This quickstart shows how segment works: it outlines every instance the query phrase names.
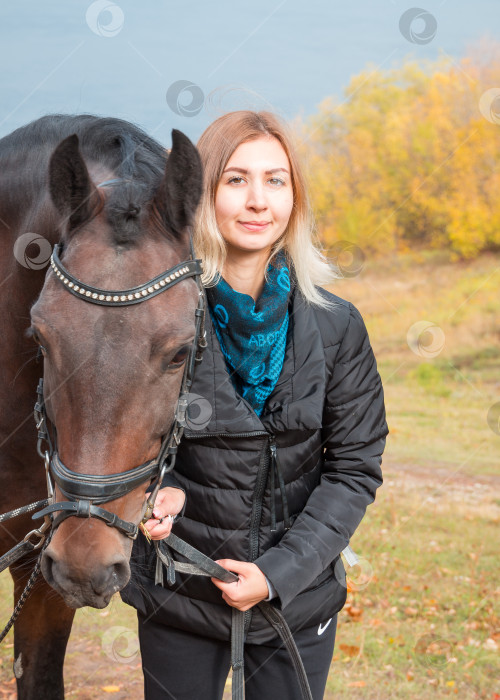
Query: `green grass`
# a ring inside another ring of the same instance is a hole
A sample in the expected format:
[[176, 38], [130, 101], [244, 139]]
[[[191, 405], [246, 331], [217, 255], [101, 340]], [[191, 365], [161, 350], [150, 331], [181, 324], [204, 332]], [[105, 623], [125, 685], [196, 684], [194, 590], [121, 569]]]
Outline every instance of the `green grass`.
[[[416, 465], [444, 463], [469, 475], [498, 473], [500, 440], [487, 423], [488, 411], [500, 398], [500, 256], [486, 255], [473, 262], [450, 264], [440, 255], [398, 258], [396, 262], [371, 261], [357, 278], [338, 281], [331, 290], [353, 302], [360, 310], [366, 322], [384, 386], [390, 433], [386, 452], [395, 460]], [[409, 329], [424, 320], [438, 326], [437, 353], [430, 357], [424, 353], [430, 339], [424, 336], [420, 355], [411, 350], [407, 340]]]
[[494, 670], [498, 660], [497, 646], [500, 641], [498, 611], [498, 507], [490, 490], [466, 484], [453, 488], [391, 469], [386, 475], [386, 484], [352, 542], [352, 546], [367, 558], [373, 569], [373, 578], [365, 588], [350, 593], [347, 604], [339, 619], [339, 629], [328, 689], [334, 698], [423, 698], [434, 696], [456, 695], [461, 698], [492, 698], [495, 689]]
[[[351, 543], [356, 552], [367, 561], [372, 572], [367, 586], [349, 592], [347, 604], [339, 616], [336, 648], [325, 696], [327, 700], [360, 700], [458, 697], [467, 700], [498, 700], [498, 646], [500, 642], [498, 554], [500, 436], [487, 424], [488, 409], [500, 399], [500, 258], [486, 255], [474, 262], [450, 264], [444, 256], [433, 252], [391, 261], [370, 262], [358, 277], [338, 282], [332, 291], [352, 301], [360, 310], [367, 325], [384, 386], [390, 433], [383, 464], [385, 483]], [[67, 697], [83, 700], [111, 697], [121, 700], [138, 700], [143, 697], [140, 659], [135, 653], [135, 613], [116, 598], [105, 612], [88, 609], [78, 611], [66, 661]], [[407, 331], [418, 321], [429, 321], [440, 327], [446, 341], [434, 358], [415, 354], [407, 343]], [[11, 682], [12, 646], [0, 646], [0, 697], [12, 700], [15, 696]], [[6, 621], [12, 609], [9, 575], [0, 575], [0, 615]]]

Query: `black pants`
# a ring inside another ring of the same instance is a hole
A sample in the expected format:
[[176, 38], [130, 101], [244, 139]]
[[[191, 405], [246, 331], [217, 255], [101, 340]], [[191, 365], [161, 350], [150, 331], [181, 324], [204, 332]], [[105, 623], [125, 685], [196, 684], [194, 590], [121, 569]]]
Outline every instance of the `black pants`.
[[[145, 700], [221, 700], [230, 666], [230, 646], [227, 642], [200, 636], [154, 623], [138, 613], [138, 625], [144, 677]], [[302, 700], [297, 678], [290, 657], [280, 638], [265, 645], [245, 644], [245, 688], [246, 700]], [[330, 621], [326, 620], [318, 627], [303, 629], [294, 635], [308, 678], [314, 700], [322, 700], [334, 647], [337, 619], [337, 614]]]

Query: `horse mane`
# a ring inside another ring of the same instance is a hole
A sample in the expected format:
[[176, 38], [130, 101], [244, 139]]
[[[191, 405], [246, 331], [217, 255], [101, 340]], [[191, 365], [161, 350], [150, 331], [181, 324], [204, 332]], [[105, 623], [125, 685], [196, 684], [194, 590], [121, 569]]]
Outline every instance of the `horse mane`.
[[[106, 188], [106, 202], [104, 210], [112, 230], [113, 243], [117, 245], [132, 244], [138, 239], [143, 229], [140, 216], [147, 211], [147, 205], [151, 202], [164, 174], [167, 157], [166, 149], [137, 126], [124, 120], [110, 117], [98, 117], [90, 114], [76, 115], [52, 114], [37, 119], [0, 140], [0, 150], [4, 156], [11, 152], [24, 156], [24, 162], [31, 161], [36, 171], [41, 172], [43, 180], [47, 180], [49, 159], [56, 146], [66, 137], [76, 133], [79, 139], [79, 147], [87, 164], [96, 163], [102, 164], [114, 174], [112, 178], [119, 178], [122, 182]], [[32, 180], [33, 193], [39, 188], [40, 183]]]

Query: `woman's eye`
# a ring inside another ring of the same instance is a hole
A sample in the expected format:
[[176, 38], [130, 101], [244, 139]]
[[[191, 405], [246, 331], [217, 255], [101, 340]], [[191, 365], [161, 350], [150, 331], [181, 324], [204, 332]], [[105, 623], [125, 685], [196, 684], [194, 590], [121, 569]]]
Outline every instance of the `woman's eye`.
[[[275, 186], [282, 186], [286, 184], [285, 181], [280, 178], [271, 178], [267, 181], [271, 183]], [[240, 176], [233, 176], [228, 180], [228, 184], [237, 181], [241, 181], [244, 179]], [[239, 184], [238, 182], [235, 184]]]

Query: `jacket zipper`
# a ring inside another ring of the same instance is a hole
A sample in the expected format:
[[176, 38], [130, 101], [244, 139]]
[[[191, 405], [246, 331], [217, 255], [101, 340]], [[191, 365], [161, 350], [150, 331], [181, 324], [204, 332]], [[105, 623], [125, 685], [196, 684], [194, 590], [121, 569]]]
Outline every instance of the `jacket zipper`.
[[250, 561], [254, 561], [258, 555], [258, 532], [260, 525], [262, 511], [263, 497], [267, 480], [270, 460], [269, 449], [270, 442], [275, 438], [267, 432], [268, 439], [263, 448], [258, 470], [257, 477], [252, 502], [252, 511], [251, 515], [249, 539], [250, 543]]
[[271, 531], [276, 531], [275, 500], [275, 476], [276, 476], [281, 496], [284, 526], [285, 530], [289, 530], [291, 526], [288, 509], [285, 485], [280, 465], [277, 454], [277, 448], [274, 434], [270, 438], [271, 472], [270, 484], [271, 516]]
[[[269, 446], [274, 437], [273, 435], [266, 432], [268, 439], [264, 445], [262, 450], [252, 502], [252, 510], [250, 523], [249, 542], [249, 558], [252, 563], [258, 557], [258, 534], [262, 513], [263, 497], [267, 480], [270, 460]], [[253, 613], [253, 609], [251, 608], [244, 613], [244, 623], [245, 635], [248, 631], [252, 620]]]
[[219, 432], [207, 433], [195, 434], [191, 435], [186, 433], [185, 432], [183, 437], [187, 439], [194, 439], [208, 437], [217, 437], [222, 436], [232, 438], [230, 437], [238, 438], [242, 437], [265, 436], [270, 434], [265, 431], [253, 431], [251, 432], [237, 433]]

